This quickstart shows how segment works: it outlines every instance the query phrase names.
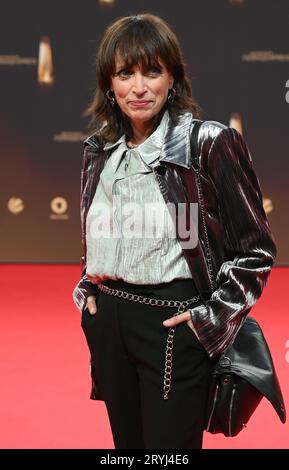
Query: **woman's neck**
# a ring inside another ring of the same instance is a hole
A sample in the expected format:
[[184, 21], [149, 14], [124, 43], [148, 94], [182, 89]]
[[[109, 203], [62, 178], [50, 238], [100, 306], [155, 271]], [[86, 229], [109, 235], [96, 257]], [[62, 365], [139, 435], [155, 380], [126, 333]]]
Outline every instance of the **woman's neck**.
[[152, 133], [154, 127], [152, 123], [148, 122], [143, 122], [139, 123], [132, 123], [131, 125], [133, 132], [133, 137], [129, 140], [128, 144], [134, 145], [135, 146], [139, 145], [146, 140], [148, 136]]

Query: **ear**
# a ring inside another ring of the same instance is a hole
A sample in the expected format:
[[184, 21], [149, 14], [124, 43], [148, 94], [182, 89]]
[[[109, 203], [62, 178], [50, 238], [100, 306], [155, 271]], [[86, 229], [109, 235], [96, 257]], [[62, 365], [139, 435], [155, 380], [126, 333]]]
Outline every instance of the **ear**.
[[169, 88], [170, 90], [173, 86], [174, 82], [174, 77], [171, 76], [170, 80], [169, 81]]

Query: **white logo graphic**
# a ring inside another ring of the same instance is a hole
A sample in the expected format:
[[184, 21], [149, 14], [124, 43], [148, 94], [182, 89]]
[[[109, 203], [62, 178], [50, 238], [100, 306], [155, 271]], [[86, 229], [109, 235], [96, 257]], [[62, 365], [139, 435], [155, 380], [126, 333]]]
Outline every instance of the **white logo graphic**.
[[56, 219], [60, 219], [64, 220], [69, 218], [69, 216], [67, 213], [68, 205], [67, 200], [63, 197], [59, 196], [52, 198], [50, 205], [52, 212], [50, 215], [50, 218], [56, 220]]
[[8, 202], [7, 205], [8, 210], [13, 214], [16, 215], [20, 213], [24, 210], [24, 203], [22, 199], [18, 197], [11, 197]]
[[195, 248], [198, 242], [198, 203], [191, 203], [188, 212], [186, 209], [186, 204], [182, 203], [175, 205], [172, 203], [165, 204], [161, 203], [147, 203], [143, 204], [133, 203], [121, 204], [120, 196], [113, 196], [113, 202], [112, 207], [104, 203], [95, 203], [91, 211], [91, 219], [89, 225], [89, 232], [91, 237], [95, 239], [102, 238], [176, 238], [180, 240], [182, 247], [190, 249]]

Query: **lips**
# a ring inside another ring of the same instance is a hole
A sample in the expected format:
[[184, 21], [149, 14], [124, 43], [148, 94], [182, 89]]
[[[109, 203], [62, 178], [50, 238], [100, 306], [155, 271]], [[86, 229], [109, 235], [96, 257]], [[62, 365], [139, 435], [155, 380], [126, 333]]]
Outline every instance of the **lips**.
[[140, 107], [148, 105], [148, 104], [152, 102], [150, 101], [139, 100], [135, 101], [130, 101], [129, 104], [131, 104], [131, 105], [136, 107]]

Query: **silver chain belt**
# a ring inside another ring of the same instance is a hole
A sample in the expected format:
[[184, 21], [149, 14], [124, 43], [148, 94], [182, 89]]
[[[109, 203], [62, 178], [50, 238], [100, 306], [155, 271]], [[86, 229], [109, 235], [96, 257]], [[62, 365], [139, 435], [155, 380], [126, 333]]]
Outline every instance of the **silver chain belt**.
[[[156, 299], [126, 292], [121, 290], [110, 288], [100, 283], [101, 284], [97, 284], [98, 288], [103, 292], [107, 294], [119, 297], [128, 300], [158, 307], [173, 307], [178, 309], [174, 316], [178, 315], [184, 312], [189, 305], [196, 302], [200, 300], [200, 297], [198, 296], [183, 301], [160, 299]], [[166, 345], [163, 388], [164, 394], [163, 398], [166, 400], [168, 399], [168, 395], [171, 389], [171, 382], [173, 362], [173, 345], [174, 337], [176, 326], [174, 326], [169, 328]]]

